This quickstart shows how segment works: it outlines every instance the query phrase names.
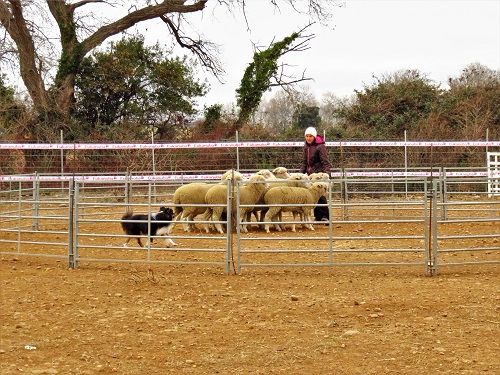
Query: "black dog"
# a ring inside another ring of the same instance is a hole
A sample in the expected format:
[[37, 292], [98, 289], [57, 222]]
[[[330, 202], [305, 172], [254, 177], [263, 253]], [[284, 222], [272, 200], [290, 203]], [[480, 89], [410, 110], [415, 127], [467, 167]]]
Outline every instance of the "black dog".
[[[314, 212], [315, 220], [318, 221], [323, 221], [328, 222], [330, 217], [329, 212], [329, 207], [327, 206], [315, 206], [313, 212]], [[317, 204], [327, 204], [327, 200], [325, 196], [321, 196], [318, 201]]]
[[[127, 246], [130, 240], [135, 237], [140, 247], [143, 247], [140, 236], [148, 236], [148, 217], [149, 215], [150, 236], [161, 236], [169, 233], [169, 227], [173, 218], [173, 210], [165, 207], [161, 207], [159, 212], [150, 215], [144, 214], [133, 214], [131, 211], [122, 216], [122, 220], [121, 225], [123, 230], [129, 237], [123, 246]], [[177, 245], [172, 239], [166, 238], [167, 247]], [[153, 239], [151, 243], [155, 240]]]

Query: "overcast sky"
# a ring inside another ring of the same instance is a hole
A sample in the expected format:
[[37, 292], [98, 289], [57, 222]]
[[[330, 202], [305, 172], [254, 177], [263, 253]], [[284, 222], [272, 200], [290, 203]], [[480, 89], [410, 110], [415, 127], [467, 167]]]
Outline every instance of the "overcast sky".
[[[463, 68], [471, 63], [478, 62], [493, 69], [500, 69], [500, 0], [346, 0], [341, 7], [333, 7], [333, 18], [328, 28], [316, 23], [311, 30], [317, 36], [310, 44], [310, 50], [287, 56], [286, 62], [294, 65], [298, 75], [303, 71], [315, 80], [306, 84], [319, 100], [327, 91], [340, 96], [351, 95], [353, 91], [373, 82], [372, 75], [378, 76], [404, 69], [417, 69], [444, 87], [449, 76], [458, 76]], [[252, 59], [252, 41], [265, 47], [274, 39], [279, 40], [307, 24], [307, 18], [293, 13], [290, 8], [282, 7], [282, 13], [275, 12], [268, 5], [270, 0], [252, 0], [248, 1], [247, 14], [251, 31], [247, 30], [237, 12], [233, 18], [222, 11], [206, 10], [197, 22], [205, 36], [221, 45], [221, 58], [227, 72], [224, 85], [211, 78], [211, 92], [200, 103], [212, 104], [217, 103], [227, 104], [235, 101], [235, 90], [238, 86], [245, 68]]]
[[[331, 0], [333, 17], [328, 26], [316, 23], [309, 30], [317, 36], [310, 42], [310, 49], [299, 53], [287, 54], [282, 62], [294, 67], [287, 72], [300, 76], [305, 69], [305, 75], [315, 80], [304, 83], [319, 101], [326, 92], [343, 97], [363, 88], [363, 84], [373, 84], [373, 75], [378, 76], [404, 69], [416, 69], [444, 88], [449, 77], [457, 77], [468, 64], [478, 62], [492, 69], [500, 69], [500, 0]], [[309, 21], [306, 16], [298, 14], [284, 4], [278, 12], [270, 4], [271, 0], [247, 0], [248, 30], [240, 10], [236, 9], [232, 16], [223, 5], [212, 8], [218, 1], [210, 0], [206, 10], [188, 15], [195, 28], [202, 32], [204, 37], [220, 45], [220, 59], [226, 71], [222, 84], [206, 72], [201, 72], [200, 77], [208, 79], [212, 89], [207, 96], [197, 100], [200, 106], [218, 103], [227, 104], [236, 102], [235, 93], [245, 69], [252, 60], [253, 53], [252, 42], [263, 47], [303, 28]], [[144, 33], [148, 44], [160, 43], [166, 45], [172, 45], [172, 39], [161, 20], [139, 24], [138, 30]], [[127, 7], [108, 7], [100, 13], [114, 20], [124, 15], [116, 12], [127, 12]], [[306, 4], [307, 0], [299, 0], [299, 3]]]

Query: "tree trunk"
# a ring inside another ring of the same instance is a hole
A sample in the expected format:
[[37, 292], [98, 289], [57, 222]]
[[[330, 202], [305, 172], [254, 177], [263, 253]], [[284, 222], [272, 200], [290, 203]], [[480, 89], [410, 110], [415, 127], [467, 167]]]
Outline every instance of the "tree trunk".
[[0, 22], [10, 35], [16, 45], [19, 56], [20, 74], [32, 100], [37, 112], [42, 112], [47, 111], [50, 107], [48, 95], [45, 89], [42, 77], [36, 63], [36, 57], [35, 46], [29, 29], [23, 15], [21, 1], [19, 0], [10, 0], [10, 9], [4, 1], [0, 2]]
[[23, 14], [23, 5], [21, 0], [0, 0], [0, 22], [16, 45], [18, 51], [21, 77], [29, 93], [36, 111], [40, 119], [57, 118], [64, 120], [69, 119], [74, 102], [74, 91], [75, 79], [84, 56], [108, 38], [126, 30], [139, 22], [160, 17], [170, 13], [189, 13], [204, 10], [207, 0], [198, 0], [191, 4], [187, 4], [183, 1], [164, 1], [132, 11], [122, 18], [112, 23], [102, 26], [84, 40], [79, 42], [76, 33], [77, 28], [74, 17], [74, 10], [94, 1], [86, 0], [70, 3], [65, 0], [46, 0], [47, 5], [59, 28], [61, 39], [61, 56], [55, 81], [51, 89], [47, 90], [44, 84], [41, 68], [35, 47], [33, 31], [37, 29], [35, 24], [29, 26]]

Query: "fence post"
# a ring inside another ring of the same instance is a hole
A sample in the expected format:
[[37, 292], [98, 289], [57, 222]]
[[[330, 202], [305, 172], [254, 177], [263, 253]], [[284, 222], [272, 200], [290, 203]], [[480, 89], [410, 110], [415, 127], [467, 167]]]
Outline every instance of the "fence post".
[[[236, 182], [235, 180], [236, 196], [236, 214], [235, 218], [236, 232], [236, 238], [237, 246], [236, 244], [237, 258], [237, 269], [236, 273], [239, 274], [241, 273], [241, 219], [240, 196], [240, 189], [242, 185], [240, 181]], [[247, 222], [247, 218], [244, 218], [243, 221]], [[244, 224], [248, 226], [250, 224]]]
[[[60, 143], [61, 147], [60, 152], [60, 174], [61, 178], [64, 176], [64, 149], [63, 144], [64, 142], [63, 131], [61, 128], [60, 133]], [[64, 188], [64, 181], [61, 179], [61, 190], [65, 189]]]
[[75, 263], [75, 268], [78, 268], [79, 250], [78, 244], [79, 242], [79, 224], [80, 204], [79, 206], [80, 198], [80, 183], [74, 181], [74, 201], [73, 224], [73, 244]]
[[[153, 176], [156, 176], [156, 161], [155, 156], [154, 137], [154, 133], [152, 128], [151, 130], [151, 134], [152, 154], [152, 168]], [[156, 203], [156, 177], [153, 183], [153, 192], [154, 196], [153, 198], [153, 202]]]
[[233, 211], [232, 213], [233, 193], [233, 185], [234, 173], [233, 178], [228, 180], [227, 181], [227, 206], [226, 210], [227, 214], [226, 216], [227, 222], [226, 233], [227, 237], [226, 246], [226, 265], [225, 270], [226, 274], [230, 274], [230, 267], [233, 253], [232, 234], [232, 219]]
[[125, 193], [125, 200], [126, 210], [128, 213], [130, 204], [131, 188], [131, 178], [129, 169], [127, 167], [127, 170], [125, 180], [125, 190], [124, 195]]
[[[488, 154], [489, 150], [487, 142], [486, 145], [485, 150], [487, 162], [488, 164]], [[487, 128], [486, 131], [486, 137], [485, 141], [488, 142], [489, 140], [489, 128]]]
[[408, 199], [408, 163], [407, 144], [407, 131], [405, 128], [404, 133], [404, 155], [405, 175], [405, 199]]
[[[154, 239], [151, 239], [151, 214], [147, 214], [147, 240], [148, 238], [147, 245], [147, 258], [148, 262], [151, 261], [151, 243]], [[147, 212], [151, 213], [152, 211], [152, 204], [151, 200], [152, 190], [152, 185], [150, 180], [148, 183], [148, 205]]]
[[[433, 186], [433, 195], [435, 204], [433, 205], [432, 220], [432, 242], [431, 240], [432, 246], [432, 253], [433, 275], [437, 274], [438, 270], [438, 216], [439, 206], [437, 200], [437, 195], [439, 191], [436, 185], [439, 182], [435, 181], [435, 186]], [[441, 202], [441, 210], [444, 206]]]
[[73, 269], [77, 268], [76, 256], [75, 252], [74, 241], [74, 217], [75, 195], [75, 184], [73, 176], [69, 181], [69, 200], [68, 205], [69, 203], [68, 226], [68, 264], [69, 268]]
[[424, 213], [425, 215], [424, 221], [425, 229], [424, 231], [425, 235], [425, 269], [426, 275], [431, 276], [435, 275], [437, 270], [437, 212], [437, 185], [438, 181], [432, 181], [432, 186], [428, 187], [429, 186], [426, 182], [425, 207]]
[[39, 176], [37, 172], [36, 171], [34, 175], [32, 197], [33, 202], [32, 205], [32, 229], [34, 230], [38, 230], [39, 228], [39, 222], [38, 218], [39, 214], [39, 201], [40, 197], [39, 192]]
[[21, 250], [21, 229], [22, 221], [21, 223], [22, 209], [22, 181], [18, 181], [18, 198], [17, 196], [18, 201], [17, 210], [18, 210], [17, 215], [17, 252], [19, 253]]
[[328, 203], [329, 219], [329, 223], [328, 234], [329, 232], [328, 249], [329, 253], [328, 257], [329, 261], [329, 265], [332, 266], [334, 262], [333, 251], [333, 226], [332, 222], [334, 219], [334, 213], [332, 207], [332, 196], [333, 184], [330, 176], [328, 183]]
[[342, 213], [342, 220], [344, 221], [348, 219], [348, 210], [347, 206], [348, 196], [348, 182], [347, 172], [346, 172], [344, 167], [342, 167], [341, 172], [341, 191]]
[[239, 145], [238, 147], [239, 139], [239, 135], [238, 131], [236, 131], [235, 135], [236, 145], [236, 170], [239, 171], [240, 169], [239, 151]]
[[442, 220], [446, 220], [447, 218], [447, 208], [445, 204], [447, 197], [446, 199], [447, 191], [447, 171], [446, 167], [440, 167], [440, 176], [439, 180], [440, 186], [439, 191], [440, 195], [441, 211], [441, 216]]

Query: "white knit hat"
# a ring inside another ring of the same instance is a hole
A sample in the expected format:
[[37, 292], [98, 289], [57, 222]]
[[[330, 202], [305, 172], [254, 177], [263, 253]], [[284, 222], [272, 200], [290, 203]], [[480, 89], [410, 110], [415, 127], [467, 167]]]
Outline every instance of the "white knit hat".
[[305, 135], [311, 135], [315, 137], [317, 136], [317, 132], [315, 128], [313, 127], [308, 127], [305, 131]]

